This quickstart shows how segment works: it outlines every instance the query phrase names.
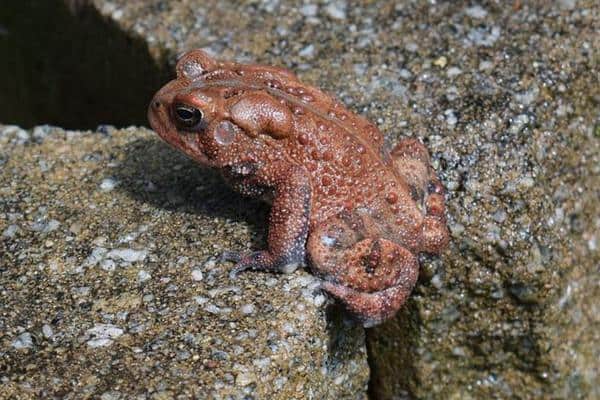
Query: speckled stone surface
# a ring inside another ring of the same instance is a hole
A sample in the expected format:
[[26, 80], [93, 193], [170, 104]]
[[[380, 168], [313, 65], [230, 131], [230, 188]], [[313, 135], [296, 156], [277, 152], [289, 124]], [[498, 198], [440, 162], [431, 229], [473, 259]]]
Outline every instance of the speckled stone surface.
[[263, 246], [265, 207], [245, 200], [225, 187], [216, 175], [202, 170], [164, 145], [150, 130], [101, 128], [101, 132], [76, 132], [43, 126], [27, 131], [14, 126], [0, 126], [0, 399], [50, 398], [153, 399], [190, 398], [249, 399], [365, 398], [369, 375], [363, 329], [346, 321], [315, 287], [315, 280], [304, 271], [284, 276], [259, 273], [242, 274], [236, 281], [228, 278], [229, 263], [218, 262], [215, 256], [225, 249], [241, 250]]
[[428, 144], [448, 191], [449, 217], [454, 241], [444, 257], [424, 262], [421, 281], [407, 309], [396, 321], [369, 333], [373, 373], [372, 392], [383, 399], [402, 395], [418, 398], [497, 398], [587, 397], [598, 394], [598, 304], [600, 299], [598, 264], [599, 195], [598, 80], [598, 5], [593, 1], [525, 2], [400, 2], [360, 3], [341, 1], [322, 3], [265, 1], [231, 7], [222, 2], [187, 1], [176, 4], [153, 0], [132, 5], [123, 0], [95, 2], [101, 12], [149, 42], [151, 52], [173, 58], [180, 51], [201, 46], [222, 57], [263, 62], [291, 67], [305, 79], [335, 93], [351, 107], [377, 121], [392, 141], [401, 135], [417, 136]]
[[[448, 190], [448, 209], [453, 242], [442, 258], [423, 259], [420, 281], [408, 304], [396, 320], [367, 333], [372, 372], [371, 393], [381, 399], [416, 398], [448, 399], [509, 398], [599, 398], [598, 360], [600, 356], [600, 259], [598, 239], [600, 228], [600, 84], [598, 75], [600, 7], [594, 0], [484, 2], [458, 1], [447, 2], [251, 1], [232, 3], [200, 0], [166, 1], [90, 0], [97, 11], [123, 29], [124, 34], [145, 40], [154, 59], [174, 61], [178, 53], [198, 46], [222, 58], [289, 66], [304, 80], [336, 94], [346, 105], [376, 122], [393, 143], [399, 136], [414, 136], [423, 140], [431, 151], [436, 168]], [[211, 197], [215, 208], [234, 206]], [[202, 231], [195, 240], [209, 240], [210, 233]], [[240, 218], [232, 216], [230, 223], [239, 223]], [[26, 335], [18, 343], [29, 343]], [[196, 248], [189, 256], [198, 258]]]

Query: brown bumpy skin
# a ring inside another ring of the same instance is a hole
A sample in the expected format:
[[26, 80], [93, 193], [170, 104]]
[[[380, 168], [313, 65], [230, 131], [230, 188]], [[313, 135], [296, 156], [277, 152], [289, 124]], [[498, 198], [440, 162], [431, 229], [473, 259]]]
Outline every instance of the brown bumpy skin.
[[418, 252], [440, 253], [449, 241], [445, 217], [444, 190], [430, 163], [427, 149], [416, 139], [404, 139], [390, 152], [384, 146], [383, 137], [377, 128], [365, 119], [350, 112], [333, 98], [318, 89], [300, 82], [292, 73], [280, 68], [218, 61], [197, 49], [184, 55], [178, 62], [176, 78], [158, 91], [149, 107], [148, 116], [153, 129], [168, 143], [203, 165], [219, 169], [234, 188], [248, 196], [268, 196], [273, 199], [269, 225], [268, 249], [244, 255], [227, 252], [225, 258], [236, 262], [232, 276], [247, 269], [289, 272], [307, 263], [313, 273], [322, 279], [322, 288], [341, 301], [352, 314], [366, 326], [375, 325], [394, 315], [410, 293], [418, 276]]

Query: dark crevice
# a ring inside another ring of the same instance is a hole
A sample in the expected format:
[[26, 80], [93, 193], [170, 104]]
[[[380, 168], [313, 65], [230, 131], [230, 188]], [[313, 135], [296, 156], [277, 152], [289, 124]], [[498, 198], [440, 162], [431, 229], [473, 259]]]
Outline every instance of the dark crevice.
[[[386, 400], [390, 399], [407, 400], [414, 398], [414, 385], [418, 380], [415, 367], [415, 356], [414, 349], [418, 348], [417, 340], [421, 323], [418, 318], [418, 311], [415, 303], [409, 300], [400, 310], [396, 317], [378, 326], [366, 330], [367, 357], [370, 370], [370, 377], [368, 391], [369, 400]], [[395, 381], [391, 387], [388, 379], [393, 376]]]
[[167, 80], [171, 73], [164, 59], [157, 62], [149, 53], [146, 43], [141, 39], [133, 38], [110, 21], [100, 16], [96, 10], [84, 1], [46, 0], [3, 0], [0, 9], [0, 91], [0, 122], [29, 127], [40, 124], [48, 124], [77, 129], [94, 128], [101, 123], [119, 126], [146, 124], [146, 107], [153, 93]]

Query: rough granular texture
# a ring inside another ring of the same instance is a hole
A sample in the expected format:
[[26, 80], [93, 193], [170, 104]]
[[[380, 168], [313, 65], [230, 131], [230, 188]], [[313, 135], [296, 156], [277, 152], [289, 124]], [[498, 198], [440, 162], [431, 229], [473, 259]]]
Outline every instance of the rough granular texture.
[[95, 1], [102, 13], [148, 41], [152, 53], [170, 56], [193, 47], [203, 47], [222, 58], [257, 61], [291, 67], [303, 78], [335, 93], [350, 107], [377, 122], [392, 142], [401, 136], [415, 136], [427, 143], [448, 192], [449, 219], [453, 238], [450, 248], [441, 259], [423, 260], [420, 284], [397, 320], [369, 332], [373, 395], [386, 400], [403, 396], [415, 398], [598, 398], [599, 285], [598, 254], [600, 167], [598, 52], [599, 7], [595, 1], [523, 2], [387, 2], [358, 4], [342, 1], [314, 4], [295, 2], [250, 2], [234, 9], [221, 2], [190, 1], [157, 10], [155, 1], [132, 7], [122, 1]]
[[404, 95], [410, 108], [403, 106], [407, 129], [425, 138], [436, 155], [438, 167], [449, 193], [448, 206], [452, 237], [451, 248], [442, 259], [425, 264], [413, 303], [398, 320], [370, 333], [371, 364], [376, 378], [371, 388], [383, 399], [403, 392], [417, 398], [598, 398], [598, 386], [600, 278], [598, 240], [600, 224], [600, 168], [598, 44], [599, 8], [597, 2], [573, 2], [540, 2], [533, 4], [486, 3], [478, 6], [450, 2], [422, 7], [407, 7], [394, 19], [398, 32], [383, 29], [376, 34], [382, 43], [393, 43], [402, 37], [403, 48], [415, 52], [402, 62], [409, 76]]
[[[392, 143], [402, 136], [417, 137], [428, 146], [447, 191], [452, 244], [442, 257], [423, 260], [420, 280], [408, 304], [395, 321], [367, 333], [372, 371], [371, 392], [380, 398], [476, 399], [483, 398], [600, 398], [598, 368], [600, 333], [600, 260], [598, 238], [600, 227], [600, 83], [598, 79], [600, 7], [595, 0], [528, 1], [493, 2], [449, 1], [358, 2], [252, 1], [231, 3], [213, 0], [162, 1], [92, 0], [90, 9], [122, 29], [124, 35], [147, 42], [150, 55], [158, 62], [175, 60], [177, 53], [200, 46], [220, 58], [290, 67], [304, 80], [335, 94], [350, 108], [376, 122]], [[233, 210], [235, 206], [220, 197], [211, 182], [206, 199], [214, 209]], [[198, 223], [194, 240], [209, 240], [211, 230]], [[224, 230], [241, 222], [232, 210]], [[249, 229], [262, 239], [261, 224]], [[114, 51], [114, 59], [121, 60], [123, 52]], [[203, 210], [198, 217], [212, 221]], [[195, 247], [188, 257], [199, 257]]]
[[214, 174], [201, 170], [162, 143], [146, 129], [103, 129], [103, 133], [66, 131], [42, 126], [28, 132], [13, 126], [0, 126], [0, 369], [0, 398], [7, 398], [215, 398], [220, 399], [267, 398], [286, 399], [327, 398], [365, 399], [368, 376], [363, 329], [342, 319], [340, 310], [331, 306], [316, 288], [316, 280], [303, 271], [285, 276], [250, 272], [232, 281], [228, 276], [230, 264], [218, 262], [215, 256], [225, 249], [244, 250], [262, 245], [264, 209], [255, 202], [244, 208], [244, 200], [224, 186]]

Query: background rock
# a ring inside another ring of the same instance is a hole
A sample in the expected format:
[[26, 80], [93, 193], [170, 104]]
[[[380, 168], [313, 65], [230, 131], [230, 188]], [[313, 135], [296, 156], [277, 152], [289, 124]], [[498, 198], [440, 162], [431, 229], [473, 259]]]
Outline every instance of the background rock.
[[[595, 1], [527, 2], [351, 2], [247, 1], [233, 7], [226, 2], [191, 0], [178, 2], [109, 0], [71, 1], [74, 30], [84, 22], [109, 26], [116, 43], [131, 41], [136, 49], [148, 47], [127, 63], [127, 51], [107, 51], [103, 59], [117, 62], [120, 71], [148, 71], [161, 80], [179, 52], [199, 46], [222, 58], [289, 66], [303, 79], [336, 94], [347, 106], [377, 122], [391, 142], [402, 136], [416, 136], [426, 143], [448, 192], [448, 215], [453, 241], [442, 258], [423, 258], [421, 279], [408, 305], [395, 321], [367, 332], [372, 373], [371, 392], [377, 398], [600, 398], [598, 391], [600, 264], [598, 247], [600, 180], [600, 85], [598, 72], [600, 8]], [[116, 72], [105, 83], [106, 103], [140, 116], [137, 101], [121, 102], [121, 91], [137, 99], [151, 94], [139, 72], [122, 81]], [[109, 121], [112, 116], [95, 107], [90, 122]], [[20, 226], [6, 227], [8, 236], [19, 234]], [[30, 341], [18, 334], [12, 339], [25, 346]], [[176, 204], [182, 199], [176, 193], [167, 198]], [[54, 228], [48, 223], [36, 225], [41, 231]], [[25, 130], [14, 140], [27, 141]], [[77, 88], [88, 88], [85, 78]], [[81, 77], [95, 76], [86, 71]]]

